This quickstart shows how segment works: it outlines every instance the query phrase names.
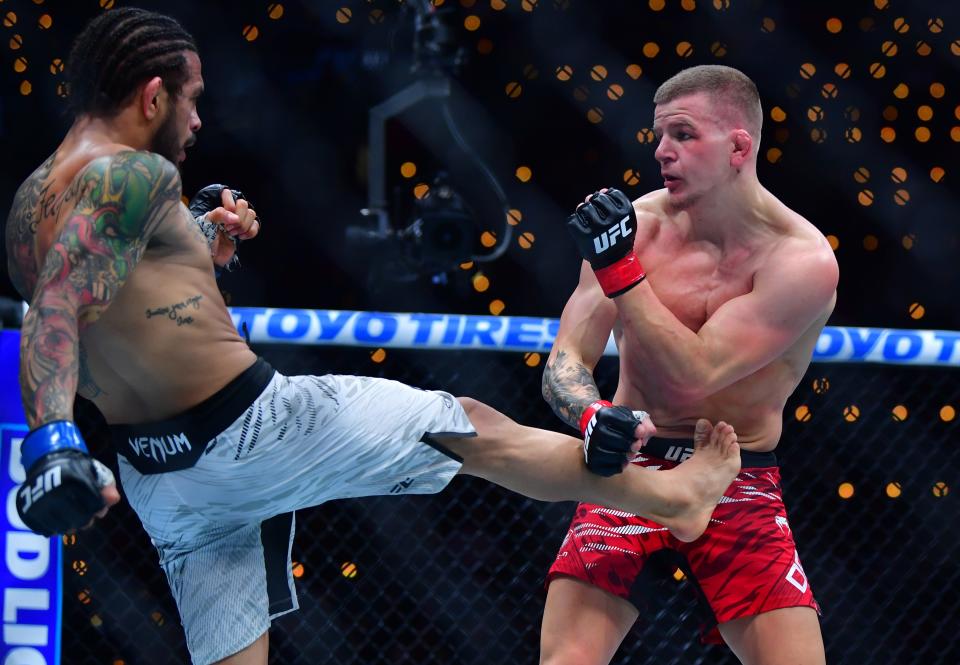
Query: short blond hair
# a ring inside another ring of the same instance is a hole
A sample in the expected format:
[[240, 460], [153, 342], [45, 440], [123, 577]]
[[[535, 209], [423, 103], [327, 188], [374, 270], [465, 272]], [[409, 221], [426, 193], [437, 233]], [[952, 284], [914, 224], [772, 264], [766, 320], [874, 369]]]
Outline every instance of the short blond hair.
[[734, 68], [721, 65], [702, 65], [685, 69], [664, 82], [657, 90], [654, 96], [654, 103], [658, 105], [670, 102], [681, 97], [698, 93], [707, 93], [718, 108], [725, 107], [737, 118], [756, 140], [759, 140], [763, 119], [763, 114], [758, 91], [753, 81], [742, 72]]

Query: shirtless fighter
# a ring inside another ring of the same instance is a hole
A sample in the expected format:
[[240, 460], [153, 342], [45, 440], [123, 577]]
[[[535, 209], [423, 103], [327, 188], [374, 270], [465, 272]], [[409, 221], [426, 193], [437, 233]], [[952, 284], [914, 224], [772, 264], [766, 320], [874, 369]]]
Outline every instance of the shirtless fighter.
[[633, 202], [616, 189], [593, 194], [567, 222], [585, 260], [578, 286], [567, 303], [543, 379], [543, 394], [559, 417], [574, 427], [610, 420], [616, 407], [602, 400], [591, 374], [613, 329], [620, 356], [619, 384], [612, 403], [649, 411], [658, 433], [641, 451], [637, 464], [656, 469], [683, 469], [697, 418], [725, 419], [737, 429], [743, 469], [718, 506], [704, 535], [690, 543], [679, 542], [661, 523], [592, 503], [580, 505], [550, 573], [541, 640], [541, 663], [552, 665], [593, 665], [609, 662], [638, 616], [646, 611], [645, 577], [680, 567], [700, 589], [724, 641], [748, 665], [815, 665], [825, 660], [816, 604], [796, 550], [783, 504], [775, 450], [781, 435], [784, 404], [806, 372], [817, 339], [834, 306], [839, 267], [827, 240], [813, 225], [779, 201], [759, 183], [755, 166], [763, 114], [755, 84], [740, 71], [723, 66], [702, 66], [681, 71], [656, 91], [654, 124], [664, 187]]
[[120, 499], [108, 469], [91, 459], [71, 413], [76, 393], [91, 399], [105, 416], [116, 451], [125, 493], [157, 548], [184, 626], [188, 647], [195, 663], [266, 663], [270, 618], [297, 608], [289, 557], [294, 510], [345, 497], [440, 491], [458, 471], [479, 476], [539, 500], [580, 499], [611, 505], [658, 520], [682, 540], [696, 539], [740, 465], [739, 446], [729, 424], [703, 425], [693, 458], [674, 472], [656, 473], [635, 468], [606, 480], [588, 472], [583, 459], [618, 459], [647, 441], [653, 426], [628, 410], [615, 429], [598, 427], [592, 446], [560, 434], [523, 427], [481, 403], [438, 391], [420, 391], [392, 381], [350, 376], [282, 376], [255, 355], [239, 336], [214, 281], [214, 268], [232, 255], [229, 236], [250, 237], [260, 231], [255, 212], [225, 189], [209, 190], [188, 209], [182, 204], [179, 166], [201, 125], [196, 103], [204, 87], [194, 40], [174, 19], [135, 8], [102, 13], [80, 33], [68, 60], [75, 122], [56, 151], [18, 190], [7, 222], [8, 264], [16, 288], [31, 305], [22, 327], [21, 388], [30, 431], [20, 448], [27, 477], [17, 496], [17, 510], [25, 526], [47, 535], [78, 529]]

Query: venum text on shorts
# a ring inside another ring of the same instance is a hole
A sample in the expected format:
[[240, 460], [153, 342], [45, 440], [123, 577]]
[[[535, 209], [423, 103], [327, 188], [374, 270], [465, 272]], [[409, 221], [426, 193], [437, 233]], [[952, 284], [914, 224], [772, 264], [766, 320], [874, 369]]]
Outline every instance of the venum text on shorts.
[[128, 442], [135, 456], [151, 459], [162, 463], [167, 461], [168, 457], [172, 457], [194, 449], [185, 433], [181, 433], [156, 436], [145, 436], [128, 438]]

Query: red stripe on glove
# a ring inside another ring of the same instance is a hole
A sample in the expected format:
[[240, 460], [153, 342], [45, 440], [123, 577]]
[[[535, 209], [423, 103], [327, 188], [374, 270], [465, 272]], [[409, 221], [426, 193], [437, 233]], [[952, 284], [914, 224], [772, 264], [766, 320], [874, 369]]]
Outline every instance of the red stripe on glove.
[[594, 414], [602, 408], [607, 407], [611, 407], [614, 405], [610, 402], [605, 400], [599, 400], [592, 403], [586, 408], [581, 416], [579, 423], [581, 433], [585, 435], [586, 428]]
[[630, 252], [626, 257], [609, 266], [595, 270], [595, 274], [606, 296], [611, 298], [621, 295], [640, 282], [645, 278], [645, 272], [635, 252]]

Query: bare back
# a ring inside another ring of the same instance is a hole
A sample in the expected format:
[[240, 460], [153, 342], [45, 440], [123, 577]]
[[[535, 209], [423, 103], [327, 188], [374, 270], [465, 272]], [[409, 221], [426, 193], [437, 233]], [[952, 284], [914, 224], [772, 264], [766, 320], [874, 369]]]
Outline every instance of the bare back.
[[[166, 418], [194, 406], [216, 392], [254, 362], [254, 355], [237, 333], [215, 281], [209, 246], [184, 205], [178, 202], [162, 213], [130, 273], [123, 276], [122, 285], [103, 306], [80, 316], [76, 393], [94, 401], [110, 423], [140, 423]], [[34, 303], [47, 260], [60, 261], [62, 257], [47, 257], [53, 246], [60, 252], [72, 242], [63, 238], [65, 226], [93, 187], [99, 186], [89, 166], [130, 150], [127, 146], [79, 141], [68, 136], [57, 152], [32, 174], [18, 190], [7, 224], [8, 265], [14, 284], [27, 302]], [[97, 298], [98, 281], [95, 275], [80, 275], [72, 280], [88, 279], [93, 298]]]
[[[760, 231], [738, 246], [721, 249], [709, 242], [691, 239], [682, 219], [674, 218], [666, 211], [661, 189], [635, 202], [639, 223], [636, 251], [648, 274], [647, 279], [660, 302], [686, 327], [696, 333], [727, 302], [750, 293], [759, 273], [792, 261], [798, 247], [833, 254], [822, 235], [812, 225], [768, 194], [767, 218], [759, 224]], [[780, 438], [784, 404], [802, 378], [810, 362], [816, 341], [832, 310], [835, 298], [831, 298], [816, 318], [782, 352], [764, 366], [712, 393], [690, 401], [681, 400], [660, 381], [660, 376], [642, 361], [643, 355], [635, 347], [637, 341], [624, 333], [620, 320], [613, 326], [620, 353], [620, 380], [614, 402], [643, 408], [651, 414], [659, 436], [691, 438], [696, 419], [725, 420], [735, 427], [742, 448], [760, 451], [773, 450]], [[760, 344], [763, 330], [757, 329], [753, 341]]]

